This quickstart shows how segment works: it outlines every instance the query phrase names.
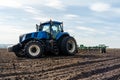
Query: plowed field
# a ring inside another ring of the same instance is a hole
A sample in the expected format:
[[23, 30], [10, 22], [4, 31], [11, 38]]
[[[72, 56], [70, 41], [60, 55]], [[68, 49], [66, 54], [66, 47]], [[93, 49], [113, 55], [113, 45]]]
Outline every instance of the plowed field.
[[18, 58], [13, 54], [15, 53], [8, 53], [7, 50], [3, 49], [0, 49], [0, 80], [120, 80], [120, 49], [109, 49], [108, 48], [107, 53], [100, 53], [97, 51], [85, 51], [80, 52], [73, 56], [47, 56], [43, 58], [35, 59]]

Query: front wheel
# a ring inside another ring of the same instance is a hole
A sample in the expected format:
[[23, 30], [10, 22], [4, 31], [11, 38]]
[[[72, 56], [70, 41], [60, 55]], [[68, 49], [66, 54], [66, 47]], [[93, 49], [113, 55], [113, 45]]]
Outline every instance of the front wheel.
[[69, 55], [74, 55], [76, 53], [77, 49], [77, 45], [75, 39], [72, 37], [69, 36], [64, 38], [63, 39], [61, 43], [61, 47], [62, 53]]
[[37, 58], [42, 56], [44, 50], [42, 44], [38, 41], [32, 41], [28, 42], [25, 46], [25, 51], [26, 55], [30, 58]]

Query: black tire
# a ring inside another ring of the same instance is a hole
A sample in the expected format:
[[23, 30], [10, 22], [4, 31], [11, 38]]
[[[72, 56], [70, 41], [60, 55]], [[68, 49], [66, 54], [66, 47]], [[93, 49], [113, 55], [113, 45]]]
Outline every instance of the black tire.
[[101, 53], [106, 53], [106, 48], [102, 48], [101, 51]]
[[24, 55], [23, 51], [17, 51], [19, 52], [15, 52], [15, 55], [18, 57], [25, 57], [25, 53]]
[[74, 55], [76, 53], [77, 49], [77, 45], [75, 39], [73, 37], [67, 36], [69, 37], [64, 37], [61, 43], [61, 50], [63, 54], [72, 55]]
[[44, 50], [43, 46], [42, 45], [39, 41], [29, 41], [25, 46], [25, 52], [28, 58], [37, 58], [42, 57]]
[[61, 45], [62, 47], [61, 43], [62, 45], [62, 41], [65, 37], [69, 37], [67, 36], [62, 36], [57, 42], [58, 47], [59, 51], [59, 55], [64, 55], [64, 52], [63, 54], [61, 47], [62, 49]]

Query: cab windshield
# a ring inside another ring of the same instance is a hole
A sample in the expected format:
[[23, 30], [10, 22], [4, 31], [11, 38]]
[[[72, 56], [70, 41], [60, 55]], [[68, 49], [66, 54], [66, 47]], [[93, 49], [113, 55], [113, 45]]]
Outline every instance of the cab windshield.
[[41, 31], [45, 31], [49, 33], [50, 31], [50, 24], [47, 24], [39, 26], [42, 28]]
[[[49, 33], [50, 33], [50, 24], [49, 23], [47, 24], [41, 24], [39, 28], [39, 31], [45, 31]], [[60, 32], [62, 32], [62, 24], [53, 24], [51, 27], [51, 31]]]

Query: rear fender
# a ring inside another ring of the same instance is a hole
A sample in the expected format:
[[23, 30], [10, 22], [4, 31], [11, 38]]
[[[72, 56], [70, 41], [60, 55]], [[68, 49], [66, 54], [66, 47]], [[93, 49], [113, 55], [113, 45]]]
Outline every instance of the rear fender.
[[60, 32], [60, 34], [59, 32], [56, 38], [56, 40], [58, 40], [62, 38], [63, 37], [69, 36], [70, 35], [66, 32], [62, 33], [64, 32]]

